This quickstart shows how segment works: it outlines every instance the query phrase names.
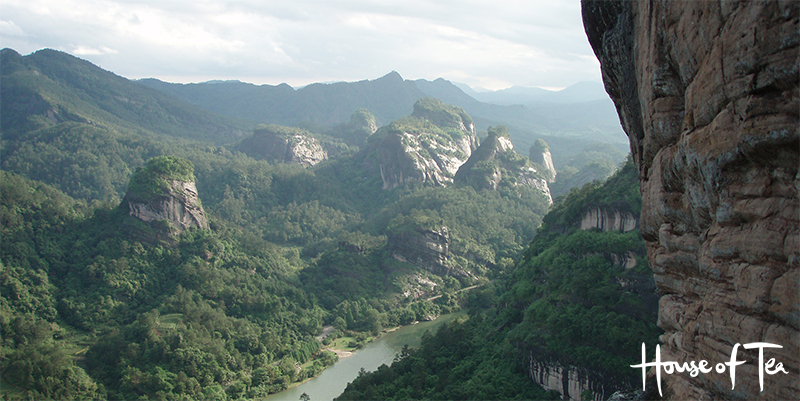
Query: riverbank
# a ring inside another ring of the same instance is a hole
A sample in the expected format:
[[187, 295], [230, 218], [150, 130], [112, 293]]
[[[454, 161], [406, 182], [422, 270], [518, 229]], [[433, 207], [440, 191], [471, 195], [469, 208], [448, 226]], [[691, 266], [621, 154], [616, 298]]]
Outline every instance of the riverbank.
[[414, 348], [419, 347], [423, 335], [425, 331], [435, 332], [439, 326], [452, 321], [467, 314], [466, 309], [452, 314], [441, 315], [435, 321], [425, 321], [414, 324], [387, 329], [378, 336], [373, 338], [361, 349], [339, 349], [351, 353], [324, 370], [320, 375], [297, 384], [284, 391], [268, 396], [266, 401], [297, 401], [304, 392], [310, 396], [311, 400], [331, 400], [343, 392], [348, 383], [355, 379], [362, 368], [367, 371], [375, 371], [381, 364], [391, 365], [397, 353], [401, 351], [404, 345]]

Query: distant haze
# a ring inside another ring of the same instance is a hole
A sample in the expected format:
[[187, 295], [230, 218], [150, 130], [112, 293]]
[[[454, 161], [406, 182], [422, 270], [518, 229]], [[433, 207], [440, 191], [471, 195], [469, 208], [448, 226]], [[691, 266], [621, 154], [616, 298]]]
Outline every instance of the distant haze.
[[523, 87], [564, 88], [582, 81], [600, 82], [599, 65], [586, 40], [581, 21], [579, 0], [537, 1], [522, 0], [472, 1], [427, 1], [379, 2], [360, 0], [337, 1], [307, 0], [284, 1], [240, 0], [233, 1], [0, 0], [0, 47], [10, 47], [24, 55], [45, 47], [69, 52], [130, 79], [153, 77], [168, 82], [196, 82], [233, 79], [259, 84], [287, 83], [296, 87], [315, 82], [355, 81], [380, 77], [393, 70], [410, 79], [434, 79], [440, 77], [476, 88], [495, 90], [516, 86]]

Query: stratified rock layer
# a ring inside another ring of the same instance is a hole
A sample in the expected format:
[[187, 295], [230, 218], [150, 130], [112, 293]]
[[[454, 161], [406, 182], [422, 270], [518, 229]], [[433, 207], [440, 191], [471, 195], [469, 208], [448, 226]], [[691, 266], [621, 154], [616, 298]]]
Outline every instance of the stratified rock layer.
[[208, 229], [209, 225], [204, 209], [200, 204], [195, 183], [176, 180], [168, 180], [169, 192], [160, 196], [154, 196], [148, 199], [143, 199], [129, 195], [125, 199], [128, 205], [130, 215], [146, 222], [165, 220], [178, 233], [190, 228]]
[[581, 219], [579, 227], [582, 230], [587, 230], [595, 228], [604, 231], [617, 231], [628, 232], [638, 228], [638, 220], [631, 212], [598, 207], [594, 207], [585, 211]]
[[391, 256], [399, 261], [409, 263], [443, 277], [457, 271], [448, 265], [450, 239], [447, 227], [443, 226], [435, 229], [427, 229], [419, 228], [415, 230], [406, 230], [388, 235], [387, 242]]
[[445, 186], [453, 182], [453, 178], [461, 165], [465, 163], [477, 146], [477, 139], [471, 118], [460, 108], [445, 104], [438, 99], [424, 98], [415, 103], [413, 115], [396, 121], [380, 129], [369, 139], [365, 152], [372, 154], [365, 163], [365, 170], [378, 170], [383, 183], [383, 188], [389, 190], [408, 182], [419, 182], [434, 186]]
[[[763, 393], [759, 382], [758, 350], [738, 348], [738, 360], [748, 361], [736, 368], [734, 388], [729, 371], [692, 376], [687, 373], [662, 374], [666, 396], [675, 399], [797, 399], [800, 389], [798, 374], [800, 351], [800, 310], [798, 296], [800, 257], [799, 177], [800, 141], [798, 131], [798, 56], [800, 3], [793, 1], [583, 1], [583, 15], [587, 36], [601, 63], [606, 90], [615, 102], [639, 169], [643, 202], [641, 224], [657, 285], [664, 295], [660, 301], [659, 324], [666, 332], [662, 337], [661, 359], [682, 362], [706, 360], [712, 365], [729, 361], [736, 343], [766, 342], [783, 346], [764, 350], [764, 362], [771, 358], [783, 364], [784, 373], [763, 374]], [[655, 345], [648, 345], [648, 358], [652, 358]]]

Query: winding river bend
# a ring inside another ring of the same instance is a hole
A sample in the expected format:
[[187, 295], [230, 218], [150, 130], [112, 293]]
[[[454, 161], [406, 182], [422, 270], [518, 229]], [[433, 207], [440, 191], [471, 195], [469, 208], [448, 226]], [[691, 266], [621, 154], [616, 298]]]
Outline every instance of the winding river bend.
[[354, 381], [362, 367], [367, 371], [373, 371], [383, 364], [390, 365], [396, 355], [406, 343], [411, 347], [419, 347], [422, 336], [427, 329], [433, 334], [441, 324], [451, 321], [466, 314], [465, 310], [451, 314], [443, 315], [434, 321], [405, 326], [382, 336], [347, 358], [340, 358], [338, 362], [325, 370], [317, 377], [298, 386], [270, 396], [265, 399], [269, 401], [298, 401], [303, 393], [309, 394], [311, 401], [329, 401], [338, 396], [343, 392], [349, 382]]

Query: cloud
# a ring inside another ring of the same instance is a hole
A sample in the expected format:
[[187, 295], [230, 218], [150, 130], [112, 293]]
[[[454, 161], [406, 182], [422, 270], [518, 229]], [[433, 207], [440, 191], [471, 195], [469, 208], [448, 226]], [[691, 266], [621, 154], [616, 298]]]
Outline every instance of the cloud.
[[71, 54], [84, 56], [85, 55], [97, 55], [114, 54], [118, 53], [116, 50], [103, 46], [96, 48], [85, 46], [76, 46], [71, 52]]
[[15, 45], [22, 54], [46, 47], [65, 50], [129, 78], [158, 77], [185, 82], [196, 79], [238, 79], [271, 84], [286, 82], [296, 86], [321, 81], [374, 79], [395, 69], [408, 79], [439, 77], [494, 88], [504, 85], [550, 86], [563, 87], [579, 81], [600, 79], [599, 68], [583, 33], [578, 0], [532, 2], [517, 0], [444, 0], [434, 1], [410, 0], [399, 2], [298, 0], [287, 2], [252, 0], [220, 1], [72, 0], [0, 0], [5, 20], [0, 22], [0, 41]]
[[13, 21], [6, 21], [0, 20], [0, 35], [17, 36], [25, 36], [25, 32], [22, 31], [22, 28], [18, 27]]
[[19, 36], [26, 36], [23, 30], [19, 27], [12, 21], [8, 21], [0, 20], [0, 35]]

